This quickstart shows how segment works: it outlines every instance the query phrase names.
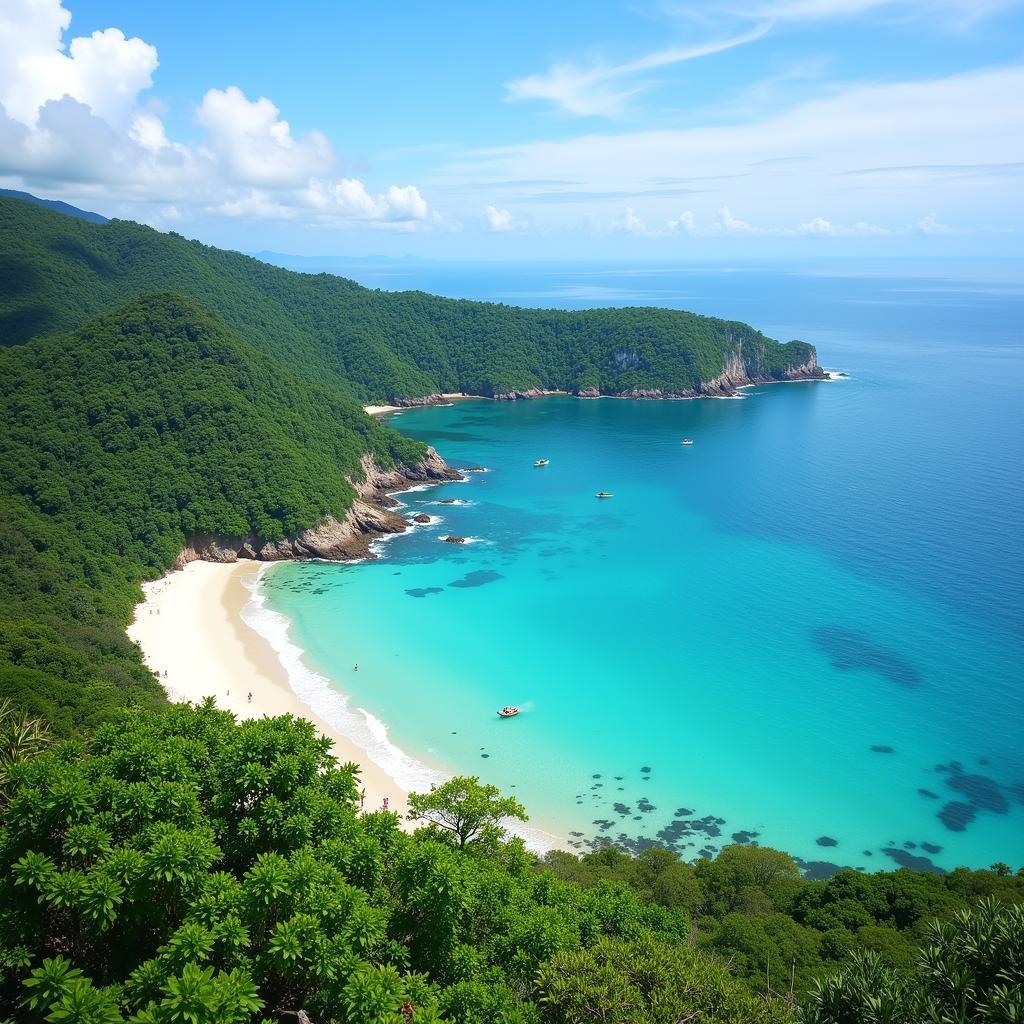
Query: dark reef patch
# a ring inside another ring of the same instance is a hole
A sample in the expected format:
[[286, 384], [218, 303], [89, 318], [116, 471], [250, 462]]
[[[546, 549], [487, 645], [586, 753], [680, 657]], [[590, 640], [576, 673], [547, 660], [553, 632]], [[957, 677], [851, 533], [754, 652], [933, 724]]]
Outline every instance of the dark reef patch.
[[940, 853], [943, 848], [939, 845], [928, 842], [922, 842], [921, 845], [922, 849], [927, 853], [933, 855]]
[[820, 650], [827, 655], [833, 667], [840, 671], [865, 671], [874, 673], [903, 688], [914, 688], [921, 684], [920, 675], [916, 668], [896, 652], [877, 643], [866, 634], [836, 626], [816, 628], [810, 632], [811, 639]]
[[414, 588], [408, 589], [404, 592], [410, 596], [416, 598], [423, 598], [432, 594], [438, 594], [443, 592], [443, 588], [439, 587], [426, 587], [422, 588]]
[[838, 840], [832, 837], [825, 835], [819, 837], [815, 840], [816, 844], [821, 847], [833, 847], [838, 846]]
[[945, 870], [937, 866], [927, 857], [909, 853], [905, 850], [895, 847], [887, 847], [882, 851], [902, 867], [906, 867], [919, 872], [928, 872], [936, 874], [946, 874]]
[[872, 752], [884, 754], [889, 754], [894, 753], [894, 749], [892, 746], [879, 744], [877, 745], [872, 745], [870, 748]]
[[844, 870], [844, 866], [829, 861], [806, 861], [795, 856], [794, 859], [803, 874], [808, 880], [824, 881], [828, 880], [840, 871]]
[[503, 578], [503, 574], [492, 570], [475, 570], [467, 573], [459, 579], [451, 582], [446, 586], [453, 588], [470, 588], [482, 586]]
[[923, 788], [919, 788], [917, 791], [919, 795], [927, 799], [939, 799], [939, 795], [930, 790]]
[[973, 821], [977, 813], [975, 807], [971, 804], [955, 801], [946, 804], [938, 814], [939, 818], [950, 831], [961, 832]]
[[992, 779], [982, 775], [954, 773], [946, 781], [947, 785], [964, 796], [977, 808], [991, 811], [998, 814], [1006, 814], [1009, 809], [1009, 802], [1003, 794], [999, 785]]

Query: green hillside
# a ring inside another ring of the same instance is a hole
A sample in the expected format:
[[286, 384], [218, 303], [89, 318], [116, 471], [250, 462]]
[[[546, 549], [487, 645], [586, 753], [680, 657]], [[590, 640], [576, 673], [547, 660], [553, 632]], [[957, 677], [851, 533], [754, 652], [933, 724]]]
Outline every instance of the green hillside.
[[10, 695], [61, 728], [102, 719], [112, 706], [137, 697], [151, 704], [161, 699], [160, 691], [122, 631], [140, 594], [137, 582], [163, 574], [190, 536], [289, 538], [331, 513], [341, 517], [355, 495], [346, 477], [359, 475], [362, 453], [371, 451], [383, 466], [418, 461], [426, 449], [373, 421], [347, 396], [298, 378], [188, 299], [167, 293], [146, 295], [76, 331], [0, 352], [0, 554], [6, 569], [0, 576], [0, 696]]
[[486, 395], [533, 389], [594, 390], [609, 394], [640, 388], [675, 394], [694, 392], [719, 375], [737, 352], [749, 377], [777, 377], [814, 360], [814, 347], [803, 342], [776, 343], [747, 325], [670, 310], [645, 308], [579, 311], [529, 310], [495, 304], [444, 299], [418, 292], [390, 293], [370, 290], [333, 275], [303, 275], [129, 222], [87, 223], [12, 199], [0, 198], [0, 345], [17, 345], [37, 336], [71, 330], [147, 291], [174, 291], [190, 297], [217, 314], [253, 346], [277, 358], [300, 376], [328, 377], [363, 401], [388, 401], [454, 390]]

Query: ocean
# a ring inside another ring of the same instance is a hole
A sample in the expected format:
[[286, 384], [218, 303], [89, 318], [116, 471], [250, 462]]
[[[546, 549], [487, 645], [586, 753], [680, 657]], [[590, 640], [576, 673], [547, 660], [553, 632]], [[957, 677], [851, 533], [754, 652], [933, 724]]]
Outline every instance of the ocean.
[[[393, 415], [392, 426], [433, 445], [455, 466], [482, 465], [467, 481], [401, 494], [406, 513], [427, 512], [440, 521], [380, 545], [380, 560], [358, 564], [289, 563], [264, 572], [246, 618], [290, 648], [293, 685], [407, 786], [423, 789], [446, 773], [474, 774], [522, 800], [535, 828], [563, 836], [580, 851], [610, 839], [632, 849], [660, 842], [692, 860], [734, 842], [755, 842], [790, 851], [815, 875], [845, 864], [866, 870], [1024, 864], [1024, 482], [1024, 262], [673, 266], [462, 266], [424, 263], [361, 265], [348, 272], [364, 284], [539, 306], [661, 305], [750, 322], [771, 337], [812, 341], [823, 365], [845, 372], [837, 381], [776, 384], [743, 391], [743, 400], [465, 402]], [[449, 532], [473, 539], [463, 547], [441, 542]], [[523, 710], [504, 721], [494, 712], [509, 703]]]

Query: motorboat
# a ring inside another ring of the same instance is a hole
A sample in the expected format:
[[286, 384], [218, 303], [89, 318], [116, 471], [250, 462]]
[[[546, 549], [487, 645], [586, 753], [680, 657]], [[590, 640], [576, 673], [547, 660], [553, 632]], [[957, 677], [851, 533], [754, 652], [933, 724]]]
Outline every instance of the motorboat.
[[691, 446], [694, 444], [694, 440], [689, 438], [684, 438], [681, 442], [682, 445], [687, 446]]
[[611, 492], [600, 491], [594, 496], [600, 499], [611, 498], [615, 495]]
[[504, 718], [508, 718], [516, 716], [520, 714], [520, 708], [513, 706], [506, 706], [497, 712], [498, 716]]
[[542, 467], [550, 465], [550, 460], [546, 459], [539, 459], [534, 462], [534, 467]]

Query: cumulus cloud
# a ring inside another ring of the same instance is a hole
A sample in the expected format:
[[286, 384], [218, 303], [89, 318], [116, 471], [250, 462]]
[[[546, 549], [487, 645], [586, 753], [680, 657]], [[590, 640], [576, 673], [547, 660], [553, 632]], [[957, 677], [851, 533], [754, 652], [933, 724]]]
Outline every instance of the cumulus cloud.
[[279, 109], [265, 96], [251, 102], [239, 88], [230, 85], [226, 90], [209, 89], [198, 110], [198, 118], [208, 131], [210, 147], [231, 179], [240, 183], [262, 186], [300, 186], [312, 176], [327, 173], [337, 161], [330, 144], [323, 134], [312, 130], [299, 138], [293, 137], [289, 123], [279, 118]]
[[0, 16], [0, 99], [9, 117], [31, 127], [35, 125], [41, 108], [47, 101], [69, 96], [86, 106], [100, 118], [116, 126], [123, 125], [131, 112], [138, 93], [152, 85], [152, 74], [158, 66], [157, 49], [138, 38], [128, 39], [119, 29], [111, 28], [73, 39], [66, 48], [62, 38], [72, 16], [58, 0], [5, 0]]
[[159, 64], [155, 47], [114, 27], [64, 41], [72, 16], [59, 0], [6, 0], [0, 8], [0, 173], [26, 187], [86, 186], [93, 196], [150, 205], [139, 216], [150, 221], [171, 219], [156, 210], [174, 209], [179, 218], [187, 208], [202, 208], [224, 216], [272, 219], [306, 219], [338, 226], [348, 223], [390, 227], [434, 224], [424, 198], [415, 185], [391, 186], [373, 195], [360, 180], [339, 176], [340, 161], [326, 135], [314, 130], [297, 134], [268, 97], [249, 98], [235, 85], [207, 90], [196, 111], [206, 136], [200, 145], [186, 145], [170, 139], [159, 113], [140, 99]]
[[493, 232], [505, 232], [511, 230], [513, 226], [513, 218], [509, 210], [505, 209], [500, 209], [492, 205], [488, 205], [485, 210], [489, 230]]
[[719, 212], [719, 221], [722, 229], [728, 233], [750, 233], [755, 230], [750, 223], [738, 218], [734, 217], [728, 206], [723, 206]]
[[688, 234], [693, 234], [696, 230], [696, 226], [694, 216], [692, 210], [686, 210], [677, 218], [669, 221], [669, 230], [673, 233], [682, 232]]
[[956, 233], [956, 229], [950, 226], [944, 224], [939, 221], [937, 216], [934, 212], [926, 215], [917, 223], [916, 228], [920, 233], [928, 235], [935, 235], [952, 234]]

